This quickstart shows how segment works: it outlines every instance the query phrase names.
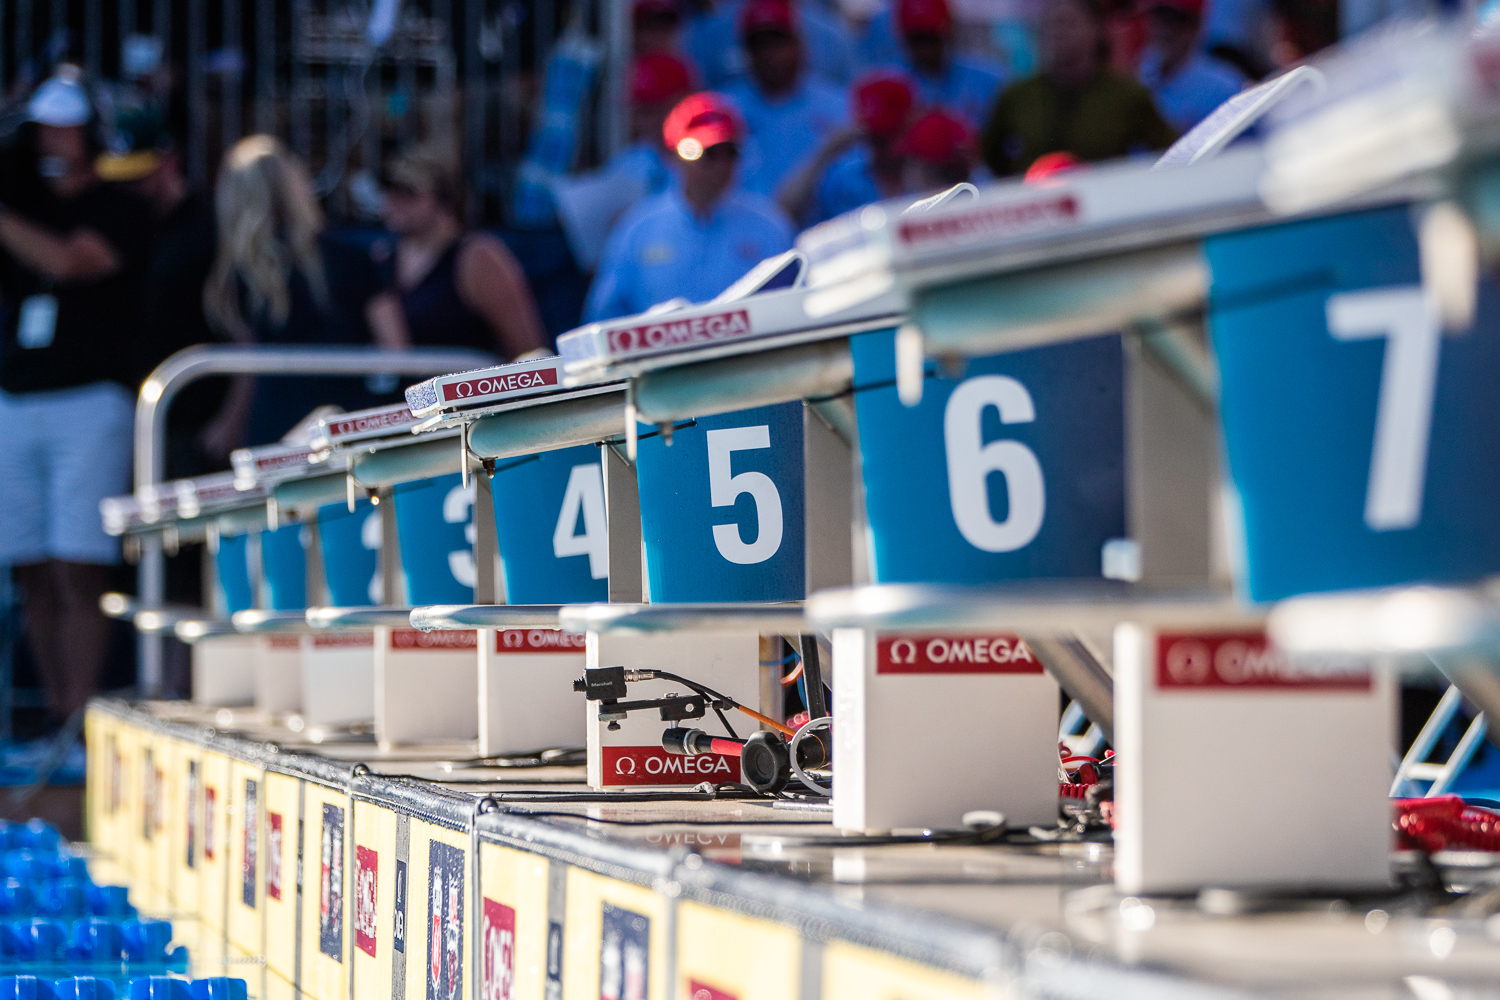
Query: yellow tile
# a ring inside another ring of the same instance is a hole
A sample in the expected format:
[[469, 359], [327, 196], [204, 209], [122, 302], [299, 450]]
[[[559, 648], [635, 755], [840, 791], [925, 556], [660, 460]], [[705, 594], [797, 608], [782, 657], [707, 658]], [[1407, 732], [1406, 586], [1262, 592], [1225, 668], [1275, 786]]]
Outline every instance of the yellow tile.
[[797, 931], [787, 926], [684, 900], [678, 908], [677, 997], [681, 1000], [709, 1000], [717, 994], [740, 1000], [783, 1000], [799, 995], [802, 939]]
[[[572, 867], [567, 873], [567, 897], [564, 942], [563, 997], [567, 1000], [592, 1000], [602, 995], [644, 995], [650, 1000], [664, 1000], [667, 996], [666, 979], [668, 939], [666, 924], [668, 900], [647, 888]], [[624, 985], [604, 984], [617, 992], [601, 992], [601, 980], [608, 976]], [[632, 985], [633, 977], [645, 975], [646, 989], [640, 992]]]
[[544, 1000], [546, 993], [547, 954], [549, 927], [548, 911], [549, 861], [545, 857], [486, 842], [480, 846], [481, 906], [479, 929], [481, 997], [502, 996], [517, 1000]]

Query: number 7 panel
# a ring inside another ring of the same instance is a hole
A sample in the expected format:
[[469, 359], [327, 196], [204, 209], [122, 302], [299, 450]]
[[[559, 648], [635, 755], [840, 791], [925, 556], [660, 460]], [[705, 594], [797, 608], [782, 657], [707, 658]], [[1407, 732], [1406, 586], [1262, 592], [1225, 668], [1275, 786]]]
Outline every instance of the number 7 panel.
[[1259, 602], [1305, 593], [1421, 581], [1450, 582], [1473, 580], [1500, 570], [1500, 472], [1490, 457], [1500, 452], [1500, 307], [1492, 278], [1481, 279], [1474, 329], [1447, 336], [1423, 291], [1411, 208], [1401, 206], [1221, 236], [1205, 241], [1213, 276], [1210, 323], [1221, 375], [1221, 405], [1228, 470], [1243, 516], [1243, 551], [1238, 565], [1245, 594]]

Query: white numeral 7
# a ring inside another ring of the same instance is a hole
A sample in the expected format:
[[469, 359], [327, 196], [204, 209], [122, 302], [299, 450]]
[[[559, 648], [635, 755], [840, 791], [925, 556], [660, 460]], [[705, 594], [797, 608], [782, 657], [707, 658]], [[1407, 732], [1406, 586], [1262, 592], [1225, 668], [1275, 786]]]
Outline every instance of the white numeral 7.
[[1440, 312], [1419, 286], [1399, 286], [1336, 294], [1327, 300], [1327, 325], [1334, 339], [1348, 341], [1386, 337], [1365, 508], [1364, 521], [1372, 531], [1411, 529], [1420, 521], [1441, 340]]

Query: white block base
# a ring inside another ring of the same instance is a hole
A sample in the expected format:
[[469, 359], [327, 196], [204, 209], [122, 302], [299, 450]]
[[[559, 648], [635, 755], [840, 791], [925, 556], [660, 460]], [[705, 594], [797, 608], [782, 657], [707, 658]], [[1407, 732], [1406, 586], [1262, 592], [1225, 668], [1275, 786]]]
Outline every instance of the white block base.
[[479, 755], [491, 756], [554, 748], [577, 747], [585, 742], [584, 724], [579, 712], [580, 695], [572, 690], [572, 682], [583, 675], [586, 663], [586, 637], [551, 629], [485, 630], [479, 634], [478, 713]]
[[[687, 757], [667, 754], [662, 748], [661, 733], [670, 726], [696, 727], [715, 735], [727, 735], [711, 710], [701, 719], [667, 724], [655, 710], [634, 712], [613, 731], [598, 719], [599, 702], [585, 702], [582, 695], [574, 694], [578, 704], [585, 705], [589, 784], [596, 788], [692, 786], [704, 781], [740, 781], [739, 758], [708, 754]], [[644, 636], [588, 633], [587, 640], [587, 665], [666, 670], [708, 686], [750, 707], [759, 704], [759, 636], [752, 633], [702, 633]], [[677, 682], [655, 680], [629, 684], [628, 700], [642, 700], [674, 693], [687, 695], [693, 692]], [[739, 712], [726, 712], [742, 740], [760, 726]]]
[[198, 641], [191, 646], [191, 683], [193, 703], [209, 707], [235, 707], [252, 705], [255, 701], [255, 658], [256, 640], [251, 636], [227, 635]]
[[975, 810], [1000, 810], [1012, 826], [1054, 825], [1058, 814], [1058, 686], [1027, 647], [1013, 636], [880, 636], [852, 628], [833, 632], [834, 754], [833, 823], [846, 830], [956, 829], [964, 813]]
[[1205, 887], [1342, 890], [1387, 887], [1392, 834], [1389, 795], [1398, 690], [1389, 672], [1371, 669], [1335, 674], [1298, 673], [1255, 632], [1222, 629], [1190, 634], [1168, 634], [1133, 625], [1120, 625], [1115, 636], [1115, 731], [1116, 885], [1129, 894], [1191, 892]]
[[374, 715], [374, 664], [372, 635], [368, 633], [339, 633], [303, 637], [303, 690], [301, 714], [307, 726], [330, 726], [369, 721]]
[[475, 705], [478, 689], [476, 666], [478, 658], [475, 635], [473, 631], [442, 631], [426, 633], [413, 629], [377, 628], [375, 635], [375, 682], [374, 703], [376, 740], [383, 747], [427, 741], [472, 741], [478, 733]]
[[303, 695], [302, 682], [303, 651], [301, 638], [293, 635], [254, 636], [254, 699], [256, 707], [263, 712], [274, 714], [301, 712]]

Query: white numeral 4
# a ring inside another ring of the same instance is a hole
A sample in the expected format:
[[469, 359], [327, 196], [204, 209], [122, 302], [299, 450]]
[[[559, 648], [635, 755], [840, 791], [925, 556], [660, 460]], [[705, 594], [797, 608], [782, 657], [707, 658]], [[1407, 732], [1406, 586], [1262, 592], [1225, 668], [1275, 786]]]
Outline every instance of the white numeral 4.
[[741, 493], [748, 493], [753, 498], [757, 513], [758, 532], [753, 542], [747, 543], [742, 540], [739, 526], [735, 523], [714, 525], [712, 531], [717, 550], [729, 562], [742, 565], [756, 564], [770, 559], [778, 550], [783, 537], [783, 513], [781, 500], [774, 482], [763, 473], [750, 471], [731, 476], [732, 452], [770, 448], [769, 425], [707, 431], [707, 444], [711, 505], [715, 507], [733, 506]]
[[[570, 472], [553, 537], [554, 554], [558, 558], [586, 555], [589, 561], [591, 579], [605, 579], [608, 574], [608, 538], [601, 463], [574, 465]], [[582, 533], [577, 532], [580, 512], [582, 516]]]
[[1326, 310], [1329, 333], [1337, 340], [1347, 341], [1386, 338], [1364, 515], [1365, 524], [1374, 531], [1412, 529], [1420, 520], [1441, 342], [1440, 313], [1419, 286], [1402, 286], [1336, 294], [1328, 299]]
[[[1031, 449], [1021, 442], [1005, 439], [982, 443], [982, 419], [986, 408], [995, 407], [1002, 424], [1030, 423], [1035, 420], [1034, 404], [1024, 385], [1009, 376], [985, 375], [966, 380], [949, 396], [944, 415], [944, 432], [951, 508], [955, 523], [965, 539], [979, 550], [990, 552], [1012, 552], [1029, 544], [1038, 534], [1045, 516], [1045, 488], [1040, 464]], [[998, 472], [1004, 477], [1010, 507], [1004, 521], [996, 521], [990, 512], [988, 475]]]

